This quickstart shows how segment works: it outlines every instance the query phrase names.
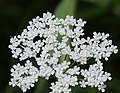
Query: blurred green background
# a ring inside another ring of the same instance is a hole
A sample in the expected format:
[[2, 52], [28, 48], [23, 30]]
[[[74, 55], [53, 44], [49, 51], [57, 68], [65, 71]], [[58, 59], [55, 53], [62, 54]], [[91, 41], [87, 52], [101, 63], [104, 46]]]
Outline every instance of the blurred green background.
[[[119, 50], [120, 50], [120, 0], [0, 0], [0, 93], [22, 93], [19, 88], [15, 87], [15, 88], [10, 87], [12, 86], [7, 86], [10, 78], [10, 67], [15, 63], [15, 59], [12, 59], [10, 50], [8, 48], [10, 36], [13, 36], [18, 34], [22, 32], [22, 29], [26, 28], [27, 24], [28, 26], [28, 21], [37, 16], [37, 15], [42, 16], [43, 13], [48, 11], [54, 14], [58, 17], [60, 17], [64, 18], [67, 14], [72, 15], [77, 18], [82, 18], [87, 21], [87, 23], [84, 28], [85, 30], [85, 34], [91, 36], [93, 31], [101, 32], [110, 33], [110, 39], [114, 40], [113, 41], [113, 44], [117, 45]], [[119, 51], [117, 55], [112, 55], [108, 62], [104, 62], [104, 69], [109, 72], [112, 73], [112, 77], [113, 77], [112, 81], [108, 82], [107, 83], [106, 93], [120, 93], [120, 53]], [[35, 87], [30, 90], [26, 92], [28, 93], [48, 93], [51, 80], [47, 81], [43, 79], [36, 83], [36, 87]], [[88, 88], [83, 89], [79, 87], [76, 87], [72, 90], [76, 93], [100, 93], [97, 89], [88, 87]]]

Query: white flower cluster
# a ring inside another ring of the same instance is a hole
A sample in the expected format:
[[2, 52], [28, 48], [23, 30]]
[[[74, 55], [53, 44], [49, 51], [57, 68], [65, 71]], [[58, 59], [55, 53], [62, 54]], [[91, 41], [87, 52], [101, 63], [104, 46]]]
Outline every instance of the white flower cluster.
[[97, 62], [96, 64], [92, 65], [91, 64], [88, 70], [84, 69], [86, 70], [81, 69], [81, 75], [85, 77], [84, 78], [82, 81], [80, 81], [81, 86], [80, 84], [81, 87], [86, 87], [86, 85], [93, 87], [99, 87], [97, 88], [103, 92], [105, 91], [104, 87], [105, 89], [106, 85], [104, 85], [104, 82], [108, 80], [109, 80], [113, 79], [109, 76], [112, 74], [103, 71], [103, 67], [101, 62]]
[[[50, 87], [52, 90], [53, 91], [49, 93], [70, 93], [71, 91], [72, 90], [68, 87], [73, 86], [79, 85], [78, 84], [78, 80], [76, 75], [79, 75], [80, 71], [80, 68], [76, 66], [72, 67], [74, 68], [69, 68], [70, 62], [68, 62], [64, 61], [63, 63], [59, 64], [52, 68], [56, 69], [55, 70], [55, 77], [59, 80], [54, 83], [51, 83], [52, 86]], [[69, 70], [66, 70], [67, 69]]]
[[[93, 34], [93, 38], [87, 37], [87, 39], [83, 38], [84, 32], [85, 31], [81, 28], [85, 26], [86, 21], [82, 21], [82, 19], [77, 20], [71, 16], [66, 16], [66, 18], [65, 19], [55, 18], [55, 15], [50, 14], [52, 13], [46, 12], [48, 13], [44, 13], [42, 19], [38, 16], [31, 21], [29, 23], [29, 27], [28, 25], [26, 30], [25, 28], [21, 34], [22, 35], [15, 36], [10, 39], [10, 43], [9, 47], [11, 50], [13, 55], [11, 56], [14, 58], [19, 58], [20, 61], [29, 59], [34, 58], [36, 63], [37, 63], [38, 67], [34, 67], [30, 61], [26, 61], [25, 66], [21, 66], [18, 62], [18, 64], [13, 66], [11, 70], [11, 74], [12, 78], [9, 84], [13, 86], [17, 86], [19, 87], [25, 92], [32, 87], [33, 87], [35, 82], [37, 82], [38, 78], [41, 77], [47, 79], [54, 75], [57, 80], [56, 82], [51, 83], [51, 85], [50, 89], [53, 90], [49, 93], [71, 93], [72, 91], [70, 87], [77, 86], [75, 85], [79, 85], [82, 87], [86, 87], [87, 85], [92, 87], [96, 87], [103, 92], [104, 92], [105, 84], [104, 86], [105, 81], [110, 80], [111, 80], [110, 74], [106, 72], [103, 71], [103, 67], [101, 61], [100, 63], [100, 59], [105, 58], [105, 60], [109, 60], [108, 59], [113, 52], [116, 53], [118, 52], [117, 46], [112, 45], [112, 40], [109, 40], [109, 34], [102, 33], [98, 33], [94, 32]], [[87, 64], [87, 63], [90, 58], [94, 58], [97, 63], [90, 66], [88, 70], [86, 70], [80, 69], [80, 65], [84, 65]], [[85, 78], [80, 78], [78, 77], [82, 76]]]
[[13, 77], [9, 83], [9, 85], [12, 85], [13, 87], [16, 86], [20, 87], [23, 91], [24, 92], [26, 92], [28, 88], [29, 89], [31, 88], [29, 87], [34, 87], [34, 83], [38, 81], [39, 72], [37, 68], [31, 65], [33, 64], [28, 60], [27, 61], [25, 64], [25, 66], [21, 66], [18, 62], [18, 64], [13, 66], [13, 68], [11, 68], [11, 72], [12, 72], [11, 76], [13, 76]]

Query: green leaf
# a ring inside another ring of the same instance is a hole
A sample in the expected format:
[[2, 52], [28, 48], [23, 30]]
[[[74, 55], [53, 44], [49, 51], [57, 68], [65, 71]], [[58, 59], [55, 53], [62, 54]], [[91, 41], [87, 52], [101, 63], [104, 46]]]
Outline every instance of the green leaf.
[[49, 85], [47, 80], [43, 79], [39, 79], [39, 81], [38, 81], [34, 91], [34, 93], [48, 93], [49, 91]]
[[[78, 10], [77, 16], [85, 19], [89, 19], [96, 18], [96, 17], [101, 15], [105, 13], [106, 13], [106, 9], [98, 7], [92, 7], [94, 8], [88, 7], [85, 8], [80, 10]], [[87, 11], [87, 12], [86, 13], [86, 11]]]
[[57, 17], [64, 18], [65, 18], [66, 15], [74, 15], [75, 14], [76, 4], [77, 0], [62, 0], [56, 8], [54, 12], [54, 13]]
[[120, 79], [116, 77], [113, 77], [112, 81], [108, 82], [108, 83], [107, 90], [106, 88], [107, 93], [120, 93]]
[[120, 16], [120, 0], [115, 0], [113, 3], [113, 13], [119, 16]]
[[13, 87], [7, 86], [4, 92], [5, 93], [13, 93], [14, 89]]
[[112, 0], [82, 0], [82, 2], [79, 1], [78, 4], [79, 5], [77, 11], [77, 17], [81, 17], [85, 19], [90, 19], [95, 18], [102, 15], [106, 13], [107, 10], [108, 12], [108, 6], [110, 5], [111, 1]]
[[14, 87], [7, 85], [5, 90], [4, 93], [23, 93], [21, 89], [17, 87]]
[[88, 87], [84, 88], [81, 88], [80, 86], [76, 86], [72, 88], [72, 92], [75, 93], [73, 92], [78, 93], [99, 93], [99, 90], [98, 92], [97, 88]]
[[110, 4], [111, 0], [81, 0], [84, 1], [95, 4], [100, 7], [106, 7]]

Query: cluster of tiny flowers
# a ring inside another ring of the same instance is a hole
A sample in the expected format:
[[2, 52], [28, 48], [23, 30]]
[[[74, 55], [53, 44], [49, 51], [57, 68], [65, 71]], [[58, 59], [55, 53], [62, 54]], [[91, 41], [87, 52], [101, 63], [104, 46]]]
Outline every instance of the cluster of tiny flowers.
[[104, 85], [104, 82], [108, 80], [109, 80], [113, 79], [109, 76], [112, 74], [103, 71], [103, 67], [101, 62], [97, 62], [96, 64], [92, 65], [91, 64], [88, 70], [84, 69], [86, 70], [81, 69], [81, 75], [85, 77], [84, 78], [81, 82], [80, 80], [81, 87], [86, 87], [86, 85], [93, 87], [99, 87], [97, 88], [103, 92], [105, 91], [104, 87], [105, 89], [106, 85]]
[[[106, 85], [104, 84], [107, 80], [111, 80], [110, 73], [104, 72], [103, 70], [103, 66], [100, 60], [103, 58], [107, 61], [111, 54], [113, 53], [117, 53], [118, 51], [117, 46], [112, 45], [112, 40], [108, 39], [109, 38], [109, 34], [93, 32], [93, 38], [87, 37], [88, 38], [83, 38], [84, 32], [83, 28], [86, 23], [87, 22], [80, 19], [76, 19], [71, 16], [67, 15], [65, 19], [57, 18], [53, 15], [51, 13], [47, 12], [48, 13], [44, 13], [42, 18], [38, 16], [31, 21], [29, 21], [29, 27], [28, 25], [26, 30], [25, 28], [23, 31], [20, 35], [12, 37], [10, 40], [10, 43], [9, 48], [11, 49], [13, 58], [18, 58], [20, 62], [21, 61], [26, 60], [25, 66], [21, 66], [19, 62], [16, 66], [15, 64], [11, 70], [11, 77], [12, 75], [11, 81], [8, 83], [13, 86], [17, 86], [21, 88], [23, 92], [25, 92], [32, 87], [34, 87], [34, 83], [38, 81], [38, 78], [44, 78], [48, 80], [49, 78], [54, 76], [56, 79], [56, 81], [51, 83], [51, 88], [50, 86], [51, 92], [49, 93], [72, 93], [71, 87], [78, 85], [81, 87], [91, 86], [92, 87], [96, 87], [104, 93]], [[96, 63], [92, 65], [91, 64], [87, 71], [87, 69], [81, 69], [80, 66], [88, 63], [90, 58], [94, 58]], [[34, 59], [35, 64], [39, 65], [37, 67], [33, 66], [31, 62], [27, 59], [32, 59], [30, 58]]]
[[13, 77], [9, 83], [9, 85], [12, 85], [13, 87], [16, 86], [20, 87], [23, 91], [24, 92], [26, 92], [28, 88], [29, 89], [31, 88], [29, 87], [34, 87], [34, 83], [38, 81], [39, 72], [37, 68], [31, 65], [33, 64], [28, 60], [27, 61], [25, 64], [25, 66], [21, 66], [18, 62], [18, 64], [13, 66], [13, 68], [11, 68], [11, 72], [12, 72], [11, 76], [13, 76]]

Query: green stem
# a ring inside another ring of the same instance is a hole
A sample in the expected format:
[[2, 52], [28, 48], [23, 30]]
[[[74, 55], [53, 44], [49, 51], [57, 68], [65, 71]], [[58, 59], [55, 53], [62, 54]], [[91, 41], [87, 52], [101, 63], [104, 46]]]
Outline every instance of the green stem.
[[71, 67], [75, 64], [75, 60], [70, 66]]

